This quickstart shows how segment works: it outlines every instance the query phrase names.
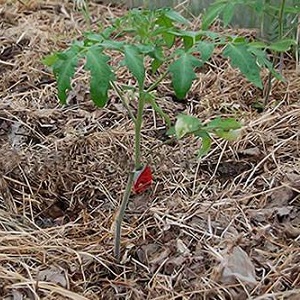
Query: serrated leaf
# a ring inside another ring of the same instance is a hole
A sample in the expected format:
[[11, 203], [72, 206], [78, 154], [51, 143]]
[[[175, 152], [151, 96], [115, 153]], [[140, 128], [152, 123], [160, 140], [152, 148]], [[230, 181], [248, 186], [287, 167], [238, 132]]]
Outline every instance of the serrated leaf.
[[196, 75], [194, 71], [194, 68], [201, 65], [201, 62], [189, 53], [183, 53], [180, 57], [169, 66], [169, 70], [172, 75], [172, 81], [173, 87], [177, 97], [180, 99], [184, 98], [191, 87], [193, 80], [196, 79]]
[[124, 51], [125, 57], [124, 62], [127, 67], [137, 80], [140, 87], [142, 87], [144, 83], [145, 75], [145, 70], [143, 62], [143, 58], [136, 47], [131, 45], [127, 45], [124, 47]]
[[99, 34], [91, 32], [88, 32], [84, 33], [84, 36], [86, 39], [95, 43], [97, 42], [101, 42], [103, 41], [103, 37], [102, 34]]
[[162, 36], [165, 42], [167, 47], [170, 48], [174, 45], [175, 40], [175, 36], [171, 33], [166, 32], [162, 34]]
[[249, 45], [249, 47], [259, 48], [264, 49], [262, 48], [267, 48], [267, 47], [266, 43], [259, 41], [253, 41], [255, 42], [251, 42], [247, 45]]
[[264, 67], [268, 69], [277, 80], [284, 81], [284, 79], [282, 75], [278, 72], [275, 69], [272, 62], [268, 59], [266, 52], [258, 48], [254, 47], [249, 47], [249, 51], [251, 51], [255, 56], [258, 64], [262, 67]]
[[194, 43], [194, 39], [189, 36], [184, 36], [183, 39], [184, 46], [185, 50], [187, 50], [191, 48], [192, 46], [193, 48]]
[[229, 141], [233, 141], [237, 139], [239, 137], [240, 133], [240, 129], [226, 131], [221, 129], [219, 129], [214, 132], [214, 133], [221, 138], [222, 138]]
[[106, 28], [101, 32], [101, 36], [102, 35], [104, 39], [109, 39], [111, 34], [115, 31], [115, 27], [113, 26], [111, 26]]
[[149, 55], [151, 57], [155, 57], [155, 52], [156, 48], [152, 45], [138, 44], [134, 45], [137, 47], [138, 51], [142, 54]]
[[71, 89], [71, 79], [75, 73], [75, 69], [77, 65], [78, 61], [78, 51], [79, 50], [74, 47], [71, 48], [61, 53], [57, 53], [58, 58], [53, 65], [53, 72], [56, 78], [58, 90], [58, 98], [60, 99], [61, 103], [65, 104], [66, 103], [67, 95], [67, 91]]
[[225, 27], [227, 27], [231, 21], [233, 17], [234, 13], [234, 9], [235, 5], [234, 3], [228, 2], [226, 6], [223, 10], [222, 13], [222, 18], [224, 26]]
[[156, 73], [156, 72], [162, 64], [164, 62], [158, 59], [154, 59], [151, 63], [151, 70], [153, 74]]
[[226, 7], [227, 3], [219, 2], [217, 2], [209, 7], [203, 17], [202, 22], [202, 27], [201, 25], [202, 30], [207, 30], [211, 24], [215, 21], [223, 9]]
[[150, 53], [149, 56], [153, 58], [152, 62], [151, 63], [151, 69], [152, 73], [155, 73], [162, 64], [164, 61], [164, 57], [163, 52], [161, 47], [155, 47], [153, 53]]
[[188, 134], [195, 132], [199, 130], [202, 124], [201, 124], [200, 120], [195, 117], [187, 115], [182, 114], [178, 116], [175, 124], [175, 133], [178, 140]]
[[110, 87], [110, 82], [114, 80], [114, 74], [111, 68], [108, 64], [109, 58], [107, 55], [103, 54], [101, 50], [97, 47], [90, 47], [86, 53], [87, 60], [85, 66], [85, 68], [91, 72], [90, 89], [91, 97], [93, 101], [96, 105], [100, 107], [104, 107], [107, 102], [108, 96], [108, 91]]
[[241, 43], [244, 44], [248, 41], [247, 40], [245, 37], [241, 36], [235, 36], [237, 37], [233, 37], [232, 40], [234, 43], [235, 44]]
[[198, 158], [200, 158], [207, 154], [211, 148], [211, 138], [207, 131], [203, 131], [205, 130], [201, 130], [194, 134], [198, 137], [201, 138], [201, 146], [198, 152]]
[[199, 41], [196, 46], [196, 48], [201, 54], [201, 60], [203, 64], [207, 61], [208, 61], [212, 54], [214, 50], [214, 44], [209, 42], [203, 41]]
[[175, 130], [175, 126], [173, 126], [169, 128], [166, 133], [167, 136], [172, 136], [176, 135]]
[[51, 67], [56, 63], [59, 58], [57, 53], [54, 53], [46, 56], [42, 59], [42, 63], [49, 67]]
[[262, 81], [260, 75], [260, 69], [256, 63], [255, 57], [248, 51], [248, 47], [243, 44], [237, 44], [229, 43], [223, 51], [223, 55], [230, 58], [230, 62], [233, 67], [237, 67], [246, 78], [255, 85], [260, 88], [263, 88]]
[[104, 40], [101, 44], [101, 46], [107, 49], [116, 50], [121, 50], [123, 47], [125, 43], [123, 42], [111, 40]]
[[284, 52], [290, 50], [291, 46], [292, 46], [297, 44], [295, 40], [293, 39], [282, 39], [284, 40], [280, 40], [269, 45], [267, 48], [274, 51], [280, 52]]
[[226, 131], [239, 129], [241, 128], [241, 124], [234, 119], [232, 118], [220, 119], [222, 118], [216, 118], [208, 123], [205, 127], [206, 130], [212, 130], [221, 129]]
[[189, 21], [180, 14], [177, 12], [171, 9], [167, 10], [166, 10], [164, 14], [171, 20], [176, 22], [179, 23], [187, 25], [189, 24]]
[[159, 28], [155, 31], [157, 35], [158, 34], [161, 35], [167, 47], [170, 48], [172, 47], [175, 41], [175, 37], [173, 33], [168, 31], [170, 28], [174, 28], [173, 27], [172, 21], [169, 18], [164, 15], [162, 15], [156, 20], [156, 24], [157, 24]]

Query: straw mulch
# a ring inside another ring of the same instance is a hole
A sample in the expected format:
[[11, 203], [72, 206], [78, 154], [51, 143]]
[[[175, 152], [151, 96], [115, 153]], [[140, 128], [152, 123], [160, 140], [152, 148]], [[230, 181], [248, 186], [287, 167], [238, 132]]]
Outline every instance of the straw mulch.
[[[162, 107], [174, 118], [180, 111], [195, 115], [205, 121], [218, 116], [232, 116], [243, 122], [244, 126], [239, 139], [234, 144], [215, 139], [211, 153], [199, 162], [195, 156], [200, 143], [191, 138], [170, 144], [165, 143], [164, 124], [150, 108], [146, 110], [143, 134], [143, 159], [152, 167], [155, 179], [151, 190], [132, 197], [125, 216], [122, 241], [122, 262], [118, 265], [113, 258], [113, 222], [132, 166], [133, 126], [123, 109], [117, 96], [112, 94], [109, 105], [101, 110], [94, 108], [89, 97], [86, 73], [78, 71], [67, 107], [58, 105], [53, 76], [40, 60], [51, 51], [65, 48], [73, 39], [79, 37], [86, 28], [86, 23], [80, 12], [76, 11], [72, 3], [61, 1], [1, 1], [0, 16], [0, 146], [0, 299], [300, 299], [300, 167], [299, 150], [300, 106], [299, 97], [300, 77], [295, 71], [295, 62], [286, 56], [283, 73], [287, 82], [274, 82], [269, 102], [263, 113], [256, 106], [263, 101], [262, 92], [252, 86], [222, 58], [216, 56], [204, 72], [199, 72], [199, 77], [185, 101], [175, 101], [168, 81], [157, 91]], [[91, 3], [92, 27], [97, 28], [97, 23], [108, 24], [111, 18], [124, 14], [124, 9]]]

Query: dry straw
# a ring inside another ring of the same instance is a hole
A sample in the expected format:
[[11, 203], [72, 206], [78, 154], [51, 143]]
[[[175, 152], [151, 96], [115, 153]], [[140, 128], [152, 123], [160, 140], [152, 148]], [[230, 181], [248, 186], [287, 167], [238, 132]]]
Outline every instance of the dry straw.
[[[1, 101], [0, 118], [1, 169], [0, 190], [0, 299], [297, 299], [300, 286], [300, 249], [299, 206], [300, 175], [299, 142], [300, 114], [299, 92], [300, 78], [296, 75], [294, 61], [286, 58], [284, 74], [286, 82], [274, 83], [269, 103], [263, 113], [253, 107], [263, 100], [261, 91], [255, 88], [217, 55], [202, 72], [185, 102], [174, 102], [168, 82], [158, 91], [159, 103], [173, 118], [182, 111], [196, 115], [205, 121], [218, 116], [234, 116], [245, 124], [240, 139], [233, 144], [214, 140], [212, 152], [199, 162], [195, 157], [198, 141], [189, 139], [171, 144], [164, 144], [163, 123], [149, 108], [146, 114], [143, 133], [143, 159], [154, 167], [155, 182], [151, 191], [132, 198], [125, 216], [122, 241], [122, 264], [116, 264], [112, 255], [114, 214], [119, 204], [131, 165], [133, 137], [133, 127], [116, 94], [112, 95], [108, 107], [102, 110], [94, 109], [87, 92], [87, 76], [81, 69], [73, 83], [75, 91], [70, 93], [68, 107], [58, 106], [53, 77], [40, 61], [45, 54], [64, 47], [85, 30], [86, 24], [82, 15], [74, 10], [72, 3], [52, 1], [2, 2], [0, 28]], [[234, 249], [240, 249], [255, 268], [255, 284], [240, 280], [240, 268], [230, 281], [224, 277]], [[98, 24], [107, 25], [112, 17], [123, 15], [124, 9], [90, 3], [91, 27], [96, 29]], [[119, 73], [126, 83], [126, 74]]]

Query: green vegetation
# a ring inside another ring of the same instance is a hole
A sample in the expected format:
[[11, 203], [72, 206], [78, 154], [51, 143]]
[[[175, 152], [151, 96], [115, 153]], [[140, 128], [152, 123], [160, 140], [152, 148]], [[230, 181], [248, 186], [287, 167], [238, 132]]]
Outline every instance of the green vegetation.
[[[112, 90], [118, 95], [127, 111], [135, 127], [135, 134], [134, 169], [130, 174], [128, 182], [116, 223], [115, 255], [118, 261], [120, 257], [120, 247], [121, 225], [124, 213], [135, 179], [142, 168], [141, 149], [141, 132], [144, 108], [146, 104], [150, 105], [164, 121], [168, 129], [168, 134], [179, 139], [191, 134], [202, 141], [198, 157], [208, 154], [211, 144], [211, 133], [224, 139], [231, 140], [235, 139], [241, 126], [236, 120], [218, 118], [204, 124], [194, 116], [179, 115], [173, 128], [170, 118], [162, 109], [156, 100], [156, 89], [166, 77], [170, 77], [172, 87], [177, 98], [184, 99], [191, 88], [193, 81], [197, 79], [195, 70], [201, 68], [211, 57], [217, 47], [222, 49], [222, 55], [230, 60], [232, 66], [239, 69], [244, 76], [258, 88], [263, 88], [263, 84], [260, 74], [261, 68], [267, 68], [276, 78], [281, 79], [280, 75], [274, 68], [266, 53], [266, 50], [285, 50], [294, 44], [294, 40], [281, 40], [268, 45], [261, 42], [249, 42], [245, 37], [237, 36], [223, 35], [207, 30], [210, 25], [225, 6], [219, 4], [215, 8], [216, 12], [208, 11], [201, 30], [193, 31], [189, 29], [190, 22], [178, 13], [170, 9], [146, 10], [132, 10], [122, 17], [116, 19], [108, 28], [103, 28], [98, 32], [87, 32], [80, 41], [76, 41], [66, 50], [49, 55], [44, 59], [44, 63], [52, 68], [57, 81], [58, 96], [62, 104], [66, 104], [67, 93], [71, 88], [71, 80], [78, 65], [83, 61], [85, 68], [90, 74], [90, 94], [95, 106], [104, 107], [109, 102], [109, 92]], [[123, 68], [128, 68], [128, 80], [133, 84], [123, 84], [118, 78], [118, 71]], [[130, 103], [134, 97], [138, 103], [136, 112], [131, 109]], [[146, 81], [146, 74], [150, 74], [157, 78], [151, 82]], [[227, 11], [225, 15], [226, 24], [230, 18], [231, 14]], [[122, 55], [120, 60], [111, 60], [117, 55]]]
[[[244, 7], [253, 11], [257, 17], [260, 25], [260, 34], [261, 36], [259, 41], [255, 41], [249, 44], [251, 52], [258, 56], [260, 56], [261, 51], [272, 53], [273, 63], [274, 67], [279, 63], [278, 69], [281, 73], [283, 58], [283, 53], [290, 50], [292, 47], [296, 60], [296, 64], [299, 65], [299, 41], [297, 42], [300, 8], [299, 1], [292, 1], [282, 0], [278, 3], [271, 0], [265, 0], [261, 1], [253, 0], [232, 0], [217, 0], [211, 5], [203, 16], [202, 25], [202, 30], [207, 30], [212, 23], [219, 17], [223, 22], [224, 27], [228, 26], [232, 20], [233, 17], [236, 10], [240, 10]], [[265, 91], [265, 97], [264, 106], [268, 103], [269, 96], [272, 86], [271, 82], [273, 75], [278, 79], [282, 79], [278, 75], [272, 68], [268, 67], [270, 71], [267, 84]], [[257, 62], [264, 64], [262, 56], [261, 60]], [[246, 58], [245, 52], [241, 55]], [[253, 53], [259, 50], [259, 53]], [[237, 60], [241, 60], [238, 56]]]

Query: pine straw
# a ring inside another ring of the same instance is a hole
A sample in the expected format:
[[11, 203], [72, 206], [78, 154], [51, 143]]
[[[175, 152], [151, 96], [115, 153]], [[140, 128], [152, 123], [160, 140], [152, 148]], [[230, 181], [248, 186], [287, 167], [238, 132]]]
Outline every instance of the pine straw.
[[[0, 140], [1, 144], [0, 213], [0, 279], [0, 295], [4, 299], [75, 299], [296, 299], [300, 292], [299, 211], [300, 170], [299, 149], [300, 108], [299, 97], [300, 78], [289, 66], [293, 63], [286, 60], [285, 83], [274, 82], [269, 104], [262, 114], [253, 107], [263, 101], [261, 92], [250, 84], [218, 56], [207, 70], [199, 70], [199, 79], [185, 102], [175, 102], [168, 80], [158, 92], [160, 105], [174, 118], [181, 110], [196, 115], [205, 121], [218, 116], [233, 116], [245, 123], [239, 140], [233, 144], [215, 139], [211, 153], [199, 162], [195, 156], [199, 143], [191, 138], [171, 144], [164, 143], [164, 123], [147, 107], [143, 133], [143, 158], [153, 169], [155, 180], [152, 190], [137, 196], [132, 196], [124, 221], [122, 244], [122, 264], [116, 264], [112, 255], [114, 217], [124, 190], [127, 176], [132, 167], [133, 126], [120, 104], [118, 97], [113, 94], [107, 108], [100, 110], [94, 109], [87, 92], [86, 75], [80, 71], [74, 82], [75, 90], [69, 97], [69, 105], [63, 109], [57, 103], [53, 78], [39, 61], [43, 56], [53, 50], [64, 47], [84, 30], [85, 23], [80, 13], [74, 12], [72, 4], [53, 2], [29, 2], [25, 8], [20, 2], [10, 4], [6, 0], [0, 13], [5, 17], [0, 25], [5, 40], [1, 40], [1, 81]], [[241, 281], [224, 282], [220, 261], [225, 251], [238, 245], [247, 253], [255, 267], [257, 283], [249, 286]], [[94, 28], [100, 21], [106, 24], [112, 16], [123, 14], [121, 9], [91, 4]]]

